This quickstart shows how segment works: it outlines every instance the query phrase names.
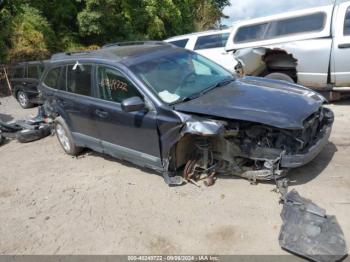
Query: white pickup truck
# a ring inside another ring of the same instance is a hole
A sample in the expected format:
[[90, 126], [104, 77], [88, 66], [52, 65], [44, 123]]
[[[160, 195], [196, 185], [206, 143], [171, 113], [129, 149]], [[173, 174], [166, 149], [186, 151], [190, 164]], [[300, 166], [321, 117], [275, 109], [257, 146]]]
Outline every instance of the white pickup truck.
[[350, 88], [350, 1], [339, 0], [333, 5], [329, 5], [298, 11], [288, 12], [266, 17], [243, 21], [235, 23], [226, 45], [226, 51], [234, 51], [234, 56], [240, 62], [236, 69], [240, 72], [247, 75], [262, 76], [275, 79], [290, 81], [327, 93], [330, 100], [335, 100], [344, 94], [349, 94]]

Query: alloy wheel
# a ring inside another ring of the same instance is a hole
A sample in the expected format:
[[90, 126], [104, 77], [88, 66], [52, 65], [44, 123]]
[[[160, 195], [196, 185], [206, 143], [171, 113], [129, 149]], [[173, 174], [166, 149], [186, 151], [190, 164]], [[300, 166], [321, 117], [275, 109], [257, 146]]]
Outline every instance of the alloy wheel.
[[62, 126], [63, 125], [57, 124], [56, 128], [57, 136], [61, 144], [65, 151], [69, 152], [71, 148], [68, 136], [67, 136], [66, 132]]

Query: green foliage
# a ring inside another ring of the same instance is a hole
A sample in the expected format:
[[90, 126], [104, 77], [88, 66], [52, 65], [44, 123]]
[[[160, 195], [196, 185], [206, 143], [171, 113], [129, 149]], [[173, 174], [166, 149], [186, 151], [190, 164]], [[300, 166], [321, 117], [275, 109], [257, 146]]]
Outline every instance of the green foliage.
[[5, 1], [0, 10], [0, 59], [3, 61], [7, 59], [38, 59], [46, 57], [50, 53], [67, 50], [71, 51], [84, 49], [84, 46], [97, 45], [102, 45], [110, 42], [144, 40], [152, 39], [159, 40], [172, 36], [217, 27], [222, 16], [222, 9], [229, 4], [229, 0], [2, 0]]
[[7, 60], [8, 47], [10, 43], [9, 44], [9, 39], [11, 34], [10, 25], [11, 14], [10, 13], [7, 9], [4, 9], [0, 10], [0, 64], [5, 63]]
[[21, 12], [13, 19], [12, 26], [12, 34], [11, 39], [12, 49], [10, 52], [10, 57], [11, 61], [16, 60], [25, 60], [38, 58], [39, 59], [44, 59], [47, 57], [51, 50], [55, 50], [55, 35], [50, 25], [46, 19], [42, 16], [38, 10], [28, 5], [22, 5], [21, 8]]

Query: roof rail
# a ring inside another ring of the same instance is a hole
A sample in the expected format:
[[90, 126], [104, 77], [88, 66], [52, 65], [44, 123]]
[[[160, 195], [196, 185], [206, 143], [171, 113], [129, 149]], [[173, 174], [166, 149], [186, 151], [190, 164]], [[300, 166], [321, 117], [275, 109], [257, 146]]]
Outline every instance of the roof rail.
[[89, 54], [92, 52], [88, 51], [76, 51], [72, 52], [63, 52], [54, 54], [51, 56], [51, 60], [56, 60], [64, 58], [67, 58], [67, 56], [71, 56], [81, 54]]
[[170, 45], [169, 43], [161, 41], [130, 41], [128, 42], [122, 42], [112, 43], [106, 44], [101, 47], [103, 50], [103, 48], [114, 47], [122, 46], [137, 45]]

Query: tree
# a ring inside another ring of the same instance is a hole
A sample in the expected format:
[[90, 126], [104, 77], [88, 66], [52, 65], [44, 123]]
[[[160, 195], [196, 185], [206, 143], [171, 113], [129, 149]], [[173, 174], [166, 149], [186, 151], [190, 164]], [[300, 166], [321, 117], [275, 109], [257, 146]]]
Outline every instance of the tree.
[[223, 10], [225, 6], [229, 5], [229, 0], [193, 0], [194, 14], [194, 31], [200, 31], [207, 30], [213, 28], [218, 28], [220, 24], [220, 20], [224, 17]]
[[11, 47], [12, 24], [13, 17], [20, 11], [20, 8], [21, 0], [1, 0], [0, 5], [0, 64], [8, 61], [8, 53]]
[[229, 4], [229, 0], [127, 0], [84, 0], [85, 6], [82, 11], [78, 14], [78, 20], [80, 35], [89, 43], [99, 43], [128, 40], [163, 39], [175, 35], [206, 29], [217, 26], [220, 20], [223, 15], [222, 11], [225, 6]]
[[85, 44], [90, 44], [94, 43], [101, 44], [119, 39], [123, 39], [126, 38], [125, 34], [128, 33], [124, 31], [125, 23], [121, 6], [121, 1], [115, 0], [85, 0], [85, 7], [78, 15], [78, 19], [79, 31], [80, 35], [84, 40]]
[[0, 59], [4, 62], [10, 53], [12, 58], [22, 57], [41, 58], [51, 53], [59, 51], [80, 49], [93, 44], [92, 48], [110, 42], [144, 40], [160, 40], [171, 36], [210, 29], [209, 28], [218, 27], [220, 20], [223, 16], [222, 9], [229, 4], [229, 0], [0, 0]]
[[12, 29], [11, 44], [12, 49], [10, 52], [10, 59], [15, 61], [20, 60], [27, 59], [25, 60], [34, 59], [42, 59], [46, 58], [50, 54], [50, 50], [55, 50], [55, 35], [50, 25], [46, 19], [42, 16], [40, 12], [36, 9], [27, 5], [22, 5], [20, 13], [13, 18], [11, 29]]

